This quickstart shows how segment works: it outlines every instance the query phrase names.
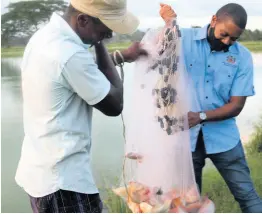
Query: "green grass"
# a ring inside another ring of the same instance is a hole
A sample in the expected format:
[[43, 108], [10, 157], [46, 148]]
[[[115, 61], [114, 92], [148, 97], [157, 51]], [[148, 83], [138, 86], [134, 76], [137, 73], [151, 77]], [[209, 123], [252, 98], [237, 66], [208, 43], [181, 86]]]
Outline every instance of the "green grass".
[[115, 51], [116, 50], [121, 50], [125, 49], [129, 47], [130, 44], [131, 46], [131, 42], [127, 42], [123, 43], [116, 43], [108, 44], [107, 47], [108, 51], [111, 52]]
[[249, 144], [247, 144], [245, 148], [248, 155], [249, 156], [251, 156], [255, 154], [258, 154], [262, 155], [262, 116], [261, 116], [258, 121], [255, 125], [254, 127], [255, 129], [251, 137]]
[[[209, 169], [205, 171], [204, 170], [203, 179], [203, 195], [207, 194], [214, 202], [216, 207], [216, 212], [219, 213], [241, 213], [241, 211], [238, 205], [238, 203], [234, 200], [233, 196], [230, 192], [225, 182], [220, 175], [216, 169]], [[262, 156], [258, 154], [256, 154], [256, 155], [248, 157], [248, 164], [250, 168], [251, 172], [251, 176], [253, 180], [256, 189], [259, 195], [262, 197], [262, 171], [258, 169], [260, 169], [262, 161]]]
[[107, 189], [106, 192], [107, 192], [107, 196], [105, 200], [103, 202], [107, 209], [108, 213], [131, 213], [131, 211], [127, 206], [126, 204], [121, 198], [114, 194], [112, 190], [111, 189]]
[[[7, 48], [1, 48], [1, 56], [2, 58], [15, 57], [22, 57], [24, 52], [25, 47], [11, 47]], [[127, 48], [131, 43], [130, 42], [127, 42], [123, 43], [116, 43], [108, 44], [107, 47], [108, 51], [111, 52], [115, 51], [116, 50], [122, 50]]]
[[1, 56], [2, 58], [15, 57], [22, 57], [24, 52], [24, 47], [11, 47], [7, 48], [1, 48]]
[[[10, 57], [23, 57], [24, 47], [11, 47], [9, 48], [1, 48], [1, 57], [5, 58]], [[250, 41], [246, 42], [242, 42], [240, 43], [247, 47], [250, 51], [255, 52], [262, 52], [262, 41]], [[131, 43], [132, 42], [126, 42], [122, 43], [116, 43], [108, 44], [107, 47], [109, 52], [112, 52], [118, 49], [118, 50], [122, 50], [128, 47]]]
[[240, 42], [240, 43], [250, 50], [252, 52], [262, 52], [262, 41], [242, 41], [244, 42]]

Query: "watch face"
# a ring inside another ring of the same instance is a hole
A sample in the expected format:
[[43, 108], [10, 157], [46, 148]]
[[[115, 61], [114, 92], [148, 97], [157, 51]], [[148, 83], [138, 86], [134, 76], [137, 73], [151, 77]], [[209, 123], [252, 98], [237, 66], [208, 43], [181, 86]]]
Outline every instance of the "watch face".
[[205, 120], [206, 118], [206, 114], [202, 112], [201, 114], [200, 112], [200, 118], [201, 120]]

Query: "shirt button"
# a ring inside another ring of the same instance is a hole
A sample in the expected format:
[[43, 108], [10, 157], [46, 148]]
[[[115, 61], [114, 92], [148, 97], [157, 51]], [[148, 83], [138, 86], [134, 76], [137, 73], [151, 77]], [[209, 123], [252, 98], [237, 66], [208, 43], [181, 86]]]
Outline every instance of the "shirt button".
[[209, 64], [208, 67], [211, 67]]
[[209, 83], [208, 79], [206, 82]]
[[206, 96], [206, 99], [208, 99], [208, 96]]

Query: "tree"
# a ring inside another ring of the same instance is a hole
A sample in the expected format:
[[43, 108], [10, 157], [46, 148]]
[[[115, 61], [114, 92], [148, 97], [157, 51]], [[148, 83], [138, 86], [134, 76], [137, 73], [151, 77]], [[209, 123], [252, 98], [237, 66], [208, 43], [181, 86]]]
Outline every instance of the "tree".
[[135, 31], [132, 35], [127, 34], [123, 35], [118, 33], [114, 33], [113, 38], [109, 39], [111, 40], [107, 40], [104, 42], [109, 43], [117, 43], [128, 42], [141, 41], [141, 40], [145, 34], [145, 32], [139, 30]]
[[132, 33], [131, 40], [132, 41], [141, 41], [145, 34], [145, 32], [138, 30], [133, 34]]
[[258, 30], [250, 31], [252, 30], [245, 30], [240, 37], [240, 39], [238, 40], [243, 41], [261, 41], [262, 39], [262, 31]]
[[2, 20], [1, 22], [2, 26], [1, 31], [2, 46], [3, 45], [8, 47], [10, 39], [17, 37], [22, 37], [27, 38], [31, 37], [33, 33], [37, 31], [41, 25], [45, 24], [49, 19], [53, 12], [57, 12], [60, 13], [66, 9], [67, 3], [62, 0], [33, 0], [31, 1], [22, 1], [11, 3], [7, 6], [8, 12], [0, 16]]

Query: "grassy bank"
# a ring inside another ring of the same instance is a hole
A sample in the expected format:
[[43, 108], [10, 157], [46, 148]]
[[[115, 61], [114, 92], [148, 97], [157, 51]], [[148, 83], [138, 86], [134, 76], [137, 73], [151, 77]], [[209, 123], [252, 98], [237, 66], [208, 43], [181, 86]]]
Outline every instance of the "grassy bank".
[[[216, 213], [241, 213], [240, 209], [237, 202], [235, 201], [226, 184], [218, 172], [215, 168], [209, 168], [204, 170], [203, 177], [203, 195], [208, 195], [214, 202], [216, 206]], [[256, 127], [253, 135], [249, 143], [245, 148], [247, 160], [251, 171], [251, 176], [258, 194], [262, 197], [262, 172], [261, 168], [262, 158], [262, 118]], [[109, 190], [107, 190], [108, 198], [105, 200], [105, 204], [108, 208], [108, 212], [115, 213], [125, 213], [130, 212], [126, 206], [121, 199], [120, 199]]]
[[127, 42], [123, 43], [116, 43], [108, 44], [107, 47], [108, 51], [111, 52], [115, 51], [116, 50], [122, 50], [128, 48], [131, 43], [132, 42]]
[[[9, 57], [22, 57], [24, 51], [24, 47], [12, 47], [8, 48], [1, 48], [1, 56], [6, 58]], [[250, 51], [255, 52], [262, 52], [262, 41], [250, 41], [246, 42], [242, 42], [240, 43], [247, 47]], [[126, 43], [114, 43], [107, 45], [109, 52], [112, 52], [118, 49], [119, 50], [121, 50], [126, 48], [132, 43], [128, 42], [124, 42]]]
[[[12, 57], [22, 57], [24, 52], [24, 47], [11, 47], [7, 48], [1, 48], [1, 57], [5, 58]], [[128, 47], [131, 43], [130, 42], [126, 42], [124, 43], [116, 43], [108, 44], [107, 47], [109, 52], [112, 52], [116, 50], [122, 50]]]
[[[216, 206], [216, 212], [219, 213], [241, 213], [241, 211], [239, 207], [237, 201], [236, 203], [226, 184], [216, 169], [209, 169], [205, 171], [204, 170], [203, 181], [203, 195], [207, 194], [214, 202]], [[262, 196], [262, 172], [260, 169], [262, 161], [262, 156], [257, 154], [256, 155], [248, 157], [248, 162], [251, 172], [251, 176], [253, 180], [256, 189], [261, 198]]]
[[[208, 195], [214, 200], [217, 209], [216, 212], [223, 213], [225, 212], [230, 213], [237, 213], [241, 212], [240, 207], [239, 209], [238, 204], [234, 199], [226, 185], [219, 173], [214, 169], [209, 169], [204, 171], [203, 180], [203, 193]], [[261, 198], [262, 196], [262, 172], [261, 168], [262, 158], [262, 117], [255, 127], [254, 132], [249, 143], [245, 145], [245, 150], [248, 164], [250, 168], [251, 174], [255, 187]]]
[[24, 48], [25, 47], [10, 47], [8, 48], [1, 48], [1, 56], [2, 58], [15, 57], [21, 57], [23, 56]]
[[241, 43], [241, 44], [248, 48], [251, 52], [262, 52], [262, 41], [244, 41], [242, 42]]

